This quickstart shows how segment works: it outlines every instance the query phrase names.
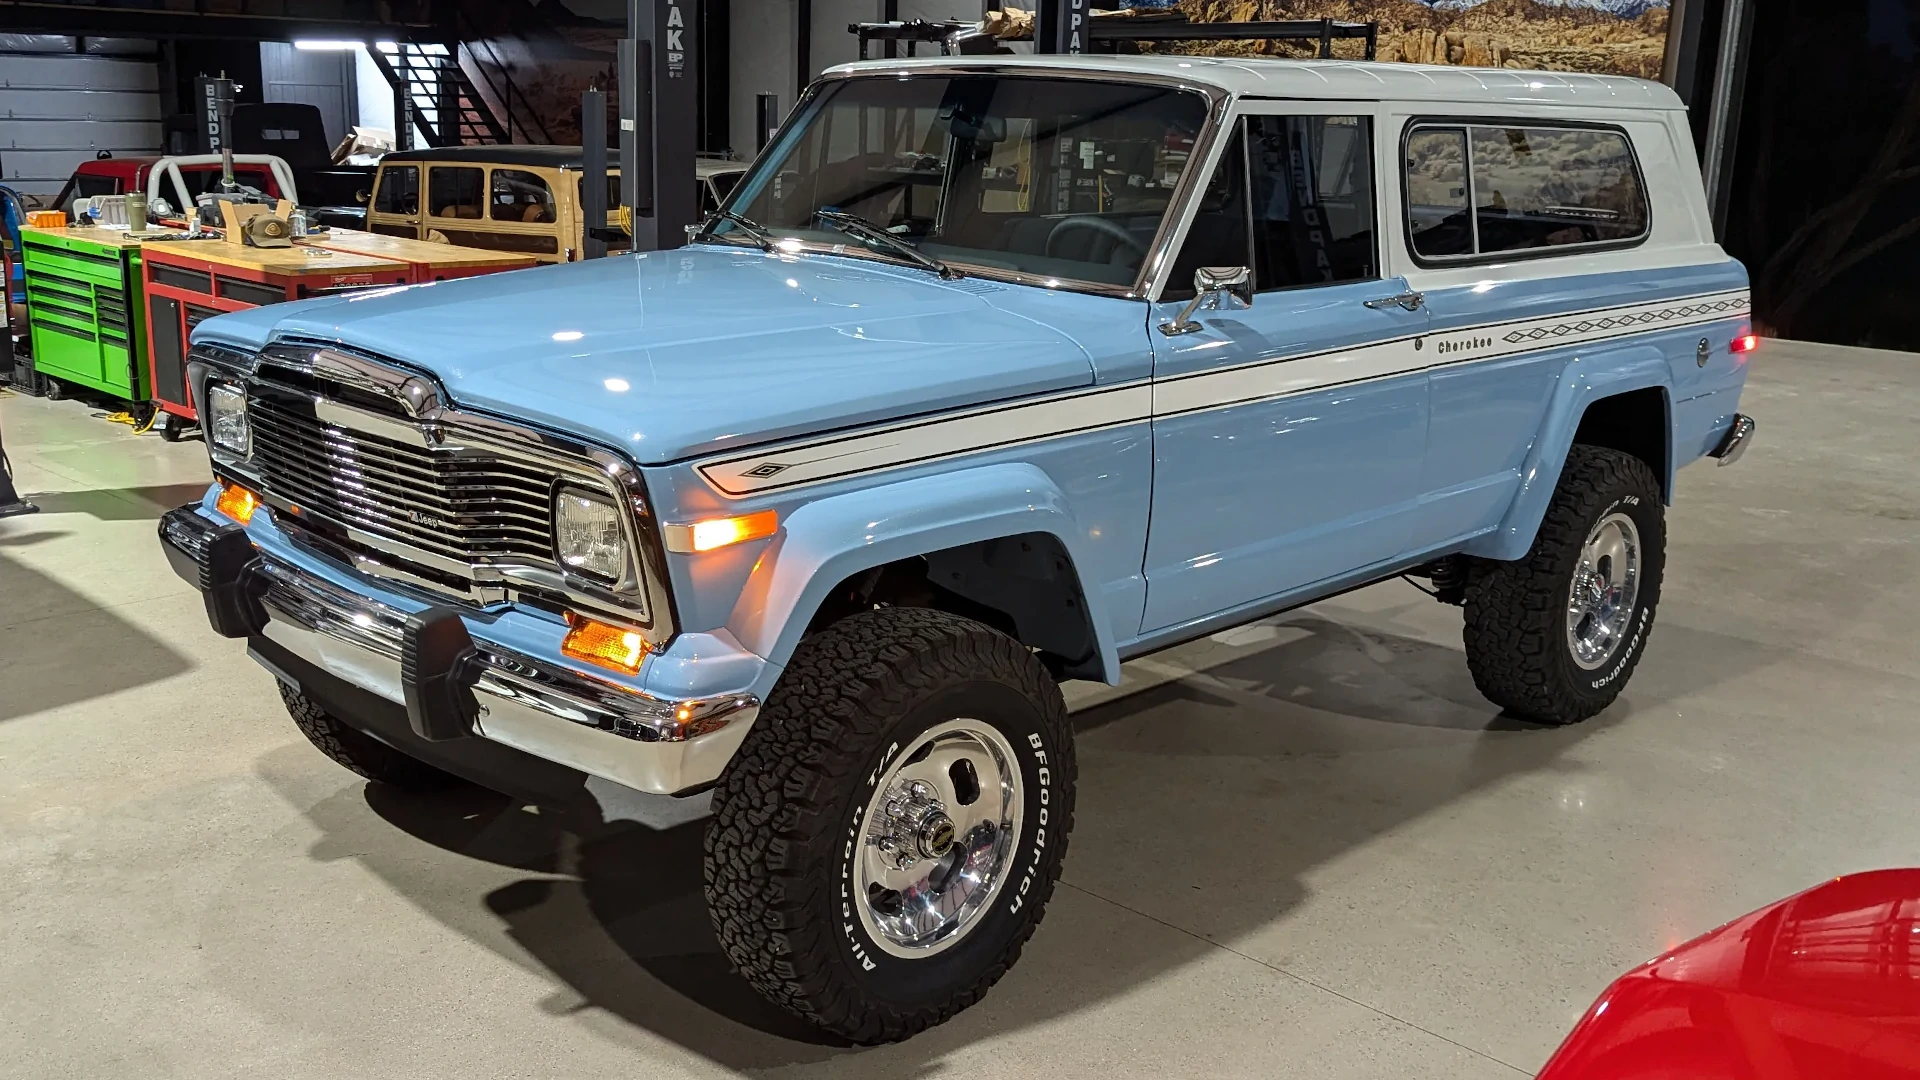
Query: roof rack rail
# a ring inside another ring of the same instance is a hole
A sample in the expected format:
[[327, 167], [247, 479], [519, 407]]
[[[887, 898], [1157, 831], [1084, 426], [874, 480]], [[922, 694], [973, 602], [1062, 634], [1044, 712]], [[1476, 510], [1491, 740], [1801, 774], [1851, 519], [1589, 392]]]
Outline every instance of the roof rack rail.
[[[1317, 56], [1332, 59], [1332, 41], [1357, 39], [1365, 41], [1365, 60], [1376, 59], [1379, 23], [1314, 19], [1236, 22], [1193, 22], [1180, 12], [1142, 14], [1106, 14], [1088, 20], [1089, 52], [1097, 54], [1138, 51], [1128, 47], [1137, 42], [1249, 40], [1317, 43]], [[979, 22], [916, 20], [851, 23], [847, 30], [859, 38], [861, 60], [872, 59], [870, 44], [877, 41], [883, 44], [882, 58], [897, 58], [899, 42], [906, 43], [906, 56], [916, 56], [919, 44], [939, 45], [941, 55], [1005, 54], [1004, 41], [1033, 41], [1033, 20], [1030, 14], [995, 11]]]

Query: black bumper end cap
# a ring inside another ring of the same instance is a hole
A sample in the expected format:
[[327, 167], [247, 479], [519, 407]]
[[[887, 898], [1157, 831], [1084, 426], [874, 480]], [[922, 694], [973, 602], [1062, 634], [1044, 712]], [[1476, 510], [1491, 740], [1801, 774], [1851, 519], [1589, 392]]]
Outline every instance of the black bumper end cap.
[[478, 653], [459, 612], [443, 607], [432, 607], [407, 617], [402, 639], [402, 682], [409, 724], [416, 735], [431, 742], [472, 737], [479, 709], [472, 691], [472, 662]]
[[174, 572], [201, 592], [210, 623], [216, 632], [227, 638], [246, 638], [261, 631], [267, 623], [266, 613], [258, 598], [252, 572], [259, 556], [243, 526], [235, 523], [218, 524], [197, 514], [197, 504], [187, 504], [163, 515], [157, 530], [165, 556]]
[[208, 616], [213, 629], [223, 637], [243, 639], [258, 633], [267, 625], [267, 614], [254, 592], [252, 569], [259, 556], [242, 525], [232, 524], [216, 528], [203, 549], [199, 564], [200, 580]]

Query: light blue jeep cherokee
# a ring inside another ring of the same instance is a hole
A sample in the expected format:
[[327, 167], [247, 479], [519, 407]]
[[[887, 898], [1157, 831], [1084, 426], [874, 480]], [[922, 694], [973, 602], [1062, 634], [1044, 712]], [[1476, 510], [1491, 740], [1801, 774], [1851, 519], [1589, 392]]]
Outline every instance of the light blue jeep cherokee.
[[827, 72], [716, 217], [682, 249], [227, 314], [197, 327], [190, 369], [218, 484], [160, 527], [171, 561], [205, 593], [210, 620], [273, 671], [297, 724], [325, 754], [373, 781], [423, 787], [459, 774], [514, 792], [613, 783], [665, 795], [713, 790], [705, 882], [717, 934], [747, 980], [780, 1004], [856, 1042], [902, 1039], [974, 1003], [1018, 956], [1058, 877], [1074, 808], [1075, 755], [1060, 681], [1117, 678], [1124, 659], [1394, 575], [1418, 575], [1465, 612], [1466, 663], [1494, 705], [1546, 724], [1581, 721], [1616, 698], [1646, 646], [1663, 573], [1664, 509], [1677, 468], [1707, 454], [1733, 461], [1753, 428], [1736, 410], [1749, 348], [1747, 275], [1713, 243], [1682, 106], [1665, 87], [1628, 79], [1389, 65], [1135, 57], [889, 61]]

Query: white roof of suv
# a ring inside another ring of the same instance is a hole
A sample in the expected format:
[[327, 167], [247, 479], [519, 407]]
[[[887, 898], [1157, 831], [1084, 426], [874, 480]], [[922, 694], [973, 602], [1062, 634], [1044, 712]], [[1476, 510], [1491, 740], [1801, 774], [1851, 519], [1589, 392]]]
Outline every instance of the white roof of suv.
[[1119, 56], [1051, 55], [1047, 56], [955, 56], [865, 61], [832, 67], [826, 74], [864, 73], [932, 68], [1006, 68], [1063, 69], [1082, 73], [1147, 74], [1176, 78], [1243, 96], [1324, 99], [1427, 101], [1458, 103], [1549, 104], [1679, 111], [1685, 107], [1674, 92], [1661, 83], [1629, 77], [1556, 72], [1336, 60], [1264, 59], [1173, 55]]

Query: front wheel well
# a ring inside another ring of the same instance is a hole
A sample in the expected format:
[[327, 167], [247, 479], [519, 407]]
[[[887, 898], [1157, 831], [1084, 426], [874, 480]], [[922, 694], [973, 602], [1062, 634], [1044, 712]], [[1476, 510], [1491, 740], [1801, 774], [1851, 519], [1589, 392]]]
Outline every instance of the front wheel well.
[[1659, 481], [1663, 501], [1670, 501], [1670, 426], [1668, 397], [1663, 387], [1648, 387], [1596, 400], [1587, 406], [1573, 439], [1574, 443], [1613, 449], [1633, 456], [1645, 463]]
[[855, 613], [880, 607], [919, 607], [945, 611], [989, 625], [1033, 649], [1058, 679], [1103, 677], [1100, 650], [1078, 574], [1061, 540], [1049, 533], [1028, 533], [984, 540], [918, 555], [862, 570], [843, 579], [826, 594], [805, 631], [809, 636]]

